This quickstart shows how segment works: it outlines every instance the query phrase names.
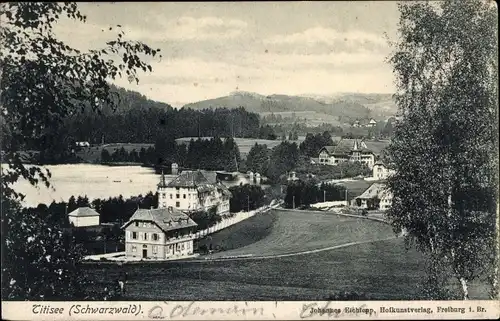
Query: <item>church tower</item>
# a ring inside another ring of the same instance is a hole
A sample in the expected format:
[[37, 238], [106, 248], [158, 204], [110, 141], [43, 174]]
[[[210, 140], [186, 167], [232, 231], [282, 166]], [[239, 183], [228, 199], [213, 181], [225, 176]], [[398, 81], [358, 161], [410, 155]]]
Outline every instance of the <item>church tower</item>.
[[162, 168], [162, 171], [160, 181], [158, 185], [157, 184], [158, 200], [158, 208], [167, 208], [166, 200], [167, 198], [166, 190], [167, 186], [165, 179], [164, 173]]

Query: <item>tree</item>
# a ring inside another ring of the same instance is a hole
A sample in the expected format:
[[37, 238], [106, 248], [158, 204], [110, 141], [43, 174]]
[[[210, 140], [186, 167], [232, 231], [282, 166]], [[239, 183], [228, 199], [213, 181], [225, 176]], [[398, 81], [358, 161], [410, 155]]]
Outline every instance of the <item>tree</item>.
[[111, 156], [108, 151], [107, 149], [103, 148], [101, 152], [101, 162], [106, 163], [111, 161]]
[[262, 145], [256, 143], [250, 150], [247, 156], [246, 162], [247, 170], [251, 171], [255, 173], [262, 173], [262, 174], [266, 173], [269, 165], [269, 151], [266, 144]]
[[[305, 139], [299, 146], [301, 153], [310, 157], [318, 157], [319, 152], [322, 147], [326, 146], [330, 146], [334, 145], [333, 141], [330, 134], [327, 131], [322, 134], [318, 134], [314, 135], [312, 133], [308, 133]], [[295, 140], [299, 139], [297, 137]]]
[[[493, 294], [498, 293], [498, 244], [496, 240], [495, 222], [496, 212], [495, 200], [498, 165], [497, 134], [498, 128], [497, 75], [497, 41], [496, 28], [497, 12], [494, 4], [477, 0], [455, 1], [405, 3], [400, 5], [399, 41], [395, 45], [390, 60], [398, 80], [396, 99], [402, 119], [395, 126], [389, 152], [397, 173], [388, 180], [388, 185], [394, 196], [392, 206], [387, 215], [397, 231], [405, 230], [407, 243], [416, 244], [418, 249], [428, 254], [432, 270], [437, 271], [443, 267], [448, 267], [460, 286], [462, 299], [467, 299], [469, 282], [486, 274], [492, 275]], [[443, 282], [432, 273], [429, 278], [435, 282]]]
[[105, 294], [101, 293], [92, 294], [87, 291], [90, 283], [78, 269], [75, 263], [81, 260], [83, 256], [83, 250], [80, 246], [74, 245], [72, 240], [64, 235], [61, 226], [47, 220], [37, 210], [21, 208], [18, 203], [7, 198], [2, 198], [2, 240], [3, 244], [2, 281], [2, 298], [9, 300], [49, 300], [53, 299], [66, 300], [84, 300], [94, 297], [103, 298]]
[[291, 143], [287, 141], [281, 143], [272, 149], [267, 174], [267, 176], [276, 181], [282, 175], [291, 170], [296, 166], [299, 159], [299, 153], [298, 148], [296, 143]]
[[[85, 23], [86, 17], [79, 11], [76, 3], [46, 3], [10, 2], [0, 4], [0, 36], [1, 41], [0, 62], [2, 67], [0, 82], [0, 99], [3, 161], [8, 167], [3, 169], [1, 186], [2, 208], [2, 241], [4, 261], [2, 268], [2, 297], [10, 299], [81, 299], [94, 297], [86, 291], [89, 283], [75, 267], [82, 257], [82, 252], [65, 239], [60, 226], [49, 225], [41, 216], [21, 209], [15, 202], [23, 196], [11, 187], [20, 178], [27, 180], [33, 185], [40, 183], [49, 186], [50, 173], [36, 166], [26, 168], [21, 161], [20, 154], [22, 149], [28, 148], [44, 151], [53, 149], [57, 145], [59, 134], [65, 120], [82, 112], [100, 112], [105, 104], [115, 109], [118, 102], [111, 94], [109, 80], [124, 76], [130, 80], [138, 82], [138, 70], [151, 71], [151, 66], [143, 61], [145, 56], [155, 56], [159, 51], [139, 42], [125, 41], [123, 32], [119, 31], [116, 40], [107, 42], [103, 49], [84, 52], [70, 47], [55, 38], [52, 27], [63, 16]], [[96, 294], [94, 298], [103, 299], [102, 294]]]

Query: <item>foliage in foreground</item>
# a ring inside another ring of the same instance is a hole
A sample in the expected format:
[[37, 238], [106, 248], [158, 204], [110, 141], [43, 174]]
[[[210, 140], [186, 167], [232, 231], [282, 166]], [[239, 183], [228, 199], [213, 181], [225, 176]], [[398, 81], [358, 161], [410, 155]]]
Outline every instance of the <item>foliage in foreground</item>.
[[[56, 39], [52, 27], [63, 15], [84, 24], [86, 17], [79, 11], [76, 3], [7, 2], [0, 4], [0, 37], [1, 41], [0, 62], [2, 69], [0, 76], [0, 95], [2, 150], [2, 163], [7, 165], [2, 171], [1, 189], [2, 215], [2, 257], [2, 298], [28, 300], [84, 299], [94, 297], [100, 299], [106, 298], [106, 293], [86, 293], [88, 282], [78, 270], [77, 265], [82, 255], [80, 249], [69, 240], [64, 238], [60, 226], [51, 226], [40, 216], [29, 210], [22, 210], [15, 201], [23, 196], [12, 188], [12, 184], [21, 179], [27, 180], [34, 186], [40, 182], [49, 187], [50, 172], [44, 172], [37, 166], [26, 168], [19, 158], [22, 146], [32, 146], [47, 153], [61, 154], [59, 130], [65, 118], [75, 115], [84, 110], [100, 112], [105, 105], [116, 107], [108, 81], [122, 76], [138, 83], [138, 71], [152, 71], [151, 65], [145, 62], [146, 57], [156, 57], [160, 52], [140, 42], [125, 41], [123, 32], [119, 30], [116, 40], [107, 42], [104, 48], [85, 52], [70, 47]], [[63, 139], [63, 146], [69, 146], [70, 142]]]
[[[406, 240], [428, 255], [432, 271], [437, 271], [442, 267], [449, 267], [461, 290], [461, 298], [468, 299], [469, 282], [486, 275], [491, 275], [493, 292], [498, 290], [498, 253], [497, 232], [495, 228], [498, 173], [498, 132], [497, 83], [497, 40], [496, 29], [497, 11], [492, 3], [475, 0], [462, 1], [422, 2], [400, 4], [401, 15], [399, 29], [401, 37], [390, 59], [398, 80], [398, 92], [396, 96], [402, 119], [394, 129], [394, 136], [389, 149], [390, 157], [395, 164], [396, 174], [389, 179], [388, 185], [394, 195], [393, 204], [387, 215], [396, 230], [406, 230]], [[430, 273], [429, 280], [434, 288], [443, 288], [445, 275]]]

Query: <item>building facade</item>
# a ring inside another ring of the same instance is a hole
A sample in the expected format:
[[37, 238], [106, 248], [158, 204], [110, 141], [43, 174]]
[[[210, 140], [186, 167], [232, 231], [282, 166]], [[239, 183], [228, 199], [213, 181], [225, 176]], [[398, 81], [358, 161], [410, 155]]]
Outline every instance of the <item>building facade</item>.
[[395, 171], [391, 169], [381, 161], [377, 161], [374, 165], [372, 169], [373, 177], [374, 179], [383, 180], [387, 179], [389, 176], [395, 173]]
[[375, 154], [369, 149], [367, 147], [365, 143], [354, 140], [352, 147], [347, 146], [341, 142], [336, 146], [325, 146], [320, 150], [319, 155], [319, 164], [328, 165], [337, 165], [343, 162], [359, 162], [367, 165], [370, 169], [374, 166], [375, 160]]
[[76, 209], [68, 214], [68, 219], [70, 224], [76, 227], [95, 226], [100, 225], [100, 214], [94, 210], [88, 207], [81, 207]]
[[165, 208], [171, 207], [178, 210], [187, 212], [205, 210], [215, 207], [218, 214], [229, 213], [229, 201], [231, 197], [231, 193], [226, 186], [219, 182], [210, 182], [201, 171], [184, 171], [170, 182], [166, 183], [163, 173], [158, 189], [158, 208]]
[[381, 183], [374, 183], [369, 187], [359, 196], [355, 198], [352, 202], [352, 206], [358, 207], [364, 209], [377, 209], [385, 211], [391, 207], [392, 203], [392, 193], [388, 190], [386, 185]]
[[155, 260], [176, 258], [193, 255], [193, 243], [195, 231], [197, 224], [193, 221], [185, 214], [178, 210], [171, 207], [166, 208], [148, 209], [139, 209], [135, 212], [127, 223], [122, 227], [125, 231], [125, 250], [127, 258], [146, 259], [151, 259]]

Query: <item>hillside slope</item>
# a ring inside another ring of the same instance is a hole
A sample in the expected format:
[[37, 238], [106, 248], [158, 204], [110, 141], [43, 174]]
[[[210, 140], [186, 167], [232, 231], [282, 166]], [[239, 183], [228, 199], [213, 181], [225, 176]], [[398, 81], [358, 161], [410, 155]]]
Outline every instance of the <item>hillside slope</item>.
[[352, 102], [340, 100], [329, 102], [322, 102], [310, 97], [282, 95], [277, 94], [266, 96], [254, 93], [244, 92], [233, 92], [230, 95], [188, 104], [183, 107], [186, 108], [199, 109], [225, 107], [232, 108], [243, 107], [251, 112], [262, 113], [276, 113], [300, 111], [309, 111], [350, 119], [363, 118], [370, 117], [371, 110], [356, 102]]

